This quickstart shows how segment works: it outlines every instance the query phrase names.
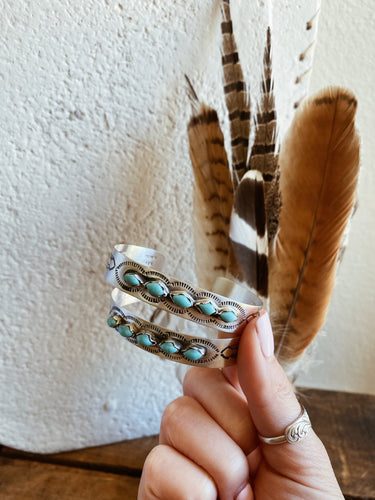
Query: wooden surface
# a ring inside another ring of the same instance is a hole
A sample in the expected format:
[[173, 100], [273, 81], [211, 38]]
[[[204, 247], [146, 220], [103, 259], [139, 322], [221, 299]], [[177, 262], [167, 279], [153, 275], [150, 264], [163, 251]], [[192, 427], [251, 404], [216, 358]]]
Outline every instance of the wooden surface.
[[315, 431], [323, 442], [328, 452], [337, 478], [343, 492], [347, 499], [375, 499], [375, 396], [330, 391], [310, 390], [301, 391], [300, 399], [307, 409]]
[[12, 459], [0, 457], [0, 474], [1, 478], [0, 489], [0, 498], [16, 500], [86, 500], [136, 499], [139, 479], [134, 477], [106, 472], [88, 470], [74, 467], [57, 465], [30, 460]]
[[[157, 442], [157, 436], [75, 451], [49, 455], [41, 455], [19, 451], [4, 446], [0, 448], [0, 499], [5, 500], [131, 500], [136, 499], [139, 478], [144, 460], [148, 452]], [[315, 430], [325, 444], [341, 487], [347, 500], [375, 500], [375, 396], [362, 395], [339, 392], [303, 389], [298, 396], [307, 408]]]

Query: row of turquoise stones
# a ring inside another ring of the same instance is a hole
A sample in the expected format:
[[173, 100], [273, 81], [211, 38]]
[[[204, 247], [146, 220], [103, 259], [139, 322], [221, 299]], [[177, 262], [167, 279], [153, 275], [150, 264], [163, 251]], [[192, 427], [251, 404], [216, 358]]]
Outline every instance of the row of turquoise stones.
[[145, 281], [139, 274], [131, 272], [126, 272], [124, 275], [124, 281], [128, 286], [135, 287], [145, 286], [152, 297], [164, 297], [169, 295], [174, 304], [183, 309], [187, 309], [194, 306], [203, 314], [209, 316], [216, 315], [220, 317], [220, 319], [227, 323], [230, 323], [238, 320], [238, 316], [231, 308], [220, 308], [209, 299], [200, 299], [196, 301], [185, 291], [174, 291], [170, 292], [165, 284], [161, 281], [157, 280], [149, 281]]
[[[166, 354], [175, 354], [179, 352], [189, 361], [196, 361], [202, 358], [206, 353], [206, 348], [197, 344], [193, 344], [182, 349], [182, 344], [177, 339], [169, 338], [159, 343], [157, 341], [150, 333], [145, 333], [141, 330], [139, 333], [135, 333], [135, 338], [138, 344], [143, 347], [148, 347], [156, 345]], [[122, 337], [129, 338], [134, 334], [131, 328], [132, 324], [130, 323], [121, 323], [122, 319], [118, 315], [108, 317], [107, 323], [111, 328], [115, 328]]]

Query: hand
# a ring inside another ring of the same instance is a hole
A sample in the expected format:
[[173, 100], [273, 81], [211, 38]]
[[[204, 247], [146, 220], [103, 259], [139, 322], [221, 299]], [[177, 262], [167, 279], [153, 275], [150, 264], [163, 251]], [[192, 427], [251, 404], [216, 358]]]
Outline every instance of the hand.
[[273, 353], [273, 338], [269, 318], [265, 312], [256, 322], [251, 322], [245, 329], [241, 337], [237, 366], [221, 370], [202, 368], [193, 368], [187, 372], [184, 383], [184, 395], [168, 405], [162, 419], [160, 434], [160, 445], [152, 450], [145, 462], [137, 500], [205, 500], [296, 499], [343, 499], [324, 446], [313, 431], [298, 443], [271, 445], [259, 441], [258, 434], [268, 437], [281, 435], [287, 426], [300, 415], [300, 407], [292, 387]]

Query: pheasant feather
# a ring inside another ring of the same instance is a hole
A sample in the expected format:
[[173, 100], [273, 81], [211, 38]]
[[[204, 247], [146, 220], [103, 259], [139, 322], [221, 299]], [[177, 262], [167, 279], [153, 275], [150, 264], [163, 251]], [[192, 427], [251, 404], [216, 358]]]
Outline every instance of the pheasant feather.
[[229, 271], [235, 279], [243, 283], [265, 300], [268, 294], [268, 250], [269, 242], [273, 239], [277, 229], [280, 203], [279, 186], [278, 158], [275, 154], [276, 132], [276, 114], [274, 101], [271, 56], [271, 31], [268, 27], [263, 63], [264, 63], [263, 77], [255, 131], [255, 138], [246, 170], [235, 192], [233, 210], [231, 219], [230, 234]]
[[[347, 90], [335, 88], [324, 90], [315, 96], [302, 102], [279, 153], [277, 149], [277, 127], [272, 70], [271, 28], [268, 28], [263, 63], [263, 74], [260, 97], [256, 106], [256, 116], [251, 118], [249, 90], [244, 82], [232, 25], [229, 0], [222, 0], [222, 20], [224, 92], [229, 116], [231, 139], [231, 155], [226, 155], [222, 131], [215, 111], [202, 104], [189, 123], [190, 155], [195, 175], [194, 212], [194, 229], [197, 263], [197, 274], [209, 288], [216, 276], [227, 273], [263, 298], [269, 308], [276, 337], [276, 354], [292, 376], [298, 361], [323, 325], [334, 284], [337, 267], [342, 255], [348, 229], [348, 222], [355, 209], [355, 198], [359, 167], [359, 140], [354, 124], [357, 103], [353, 95]], [[250, 124], [255, 127], [254, 142], [249, 155]], [[272, 7], [268, 2], [270, 25]]]
[[[189, 81], [190, 93], [196, 112], [189, 123], [188, 130], [191, 160], [195, 177], [193, 226], [196, 255], [196, 272], [203, 285], [209, 286], [219, 274], [228, 274], [265, 299], [268, 292], [268, 252], [267, 221], [272, 220], [275, 227], [276, 209], [267, 218], [264, 185], [275, 187], [277, 160], [273, 159], [275, 149], [276, 117], [274, 106], [271, 59], [271, 34], [268, 30], [264, 59], [264, 75], [260, 102], [258, 106], [258, 121], [255, 132], [256, 140], [254, 148], [257, 159], [248, 161], [248, 149], [250, 133], [250, 98], [244, 82], [232, 25], [229, 0], [222, 0], [222, 10], [223, 20], [221, 26], [223, 45], [222, 61], [224, 81], [224, 92], [230, 121], [232, 164], [230, 169], [223, 138], [216, 112], [204, 105], [198, 110], [198, 99]], [[266, 198], [274, 200], [275, 189], [268, 189]]]
[[268, 242], [266, 224], [266, 218], [264, 198], [264, 183], [261, 174], [255, 170], [249, 170], [244, 175], [235, 193], [230, 228], [229, 273], [237, 280], [246, 285], [253, 292], [266, 299], [268, 294]]
[[279, 182], [278, 151], [276, 150], [277, 128], [277, 118], [275, 105], [274, 86], [272, 71], [271, 44], [271, 30], [269, 26], [267, 33], [267, 38], [263, 61], [263, 78], [261, 88], [261, 93], [256, 120], [256, 124], [255, 137], [249, 161], [249, 169], [259, 171], [262, 175], [264, 181], [265, 201], [265, 206], [267, 221], [267, 230], [269, 243], [271, 242], [276, 234], [281, 203], [279, 193]]
[[228, 242], [229, 224], [233, 201], [233, 189], [231, 175], [224, 145], [224, 139], [216, 111], [202, 104], [197, 114], [192, 117], [188, 126], [189, 151], [195, 178], [194, 193], [193, 226], [196, 256], [196, 274], [200, 277], [201, 285], [210, 288], [216, 276], [225, 275], [228, 263]]
[[222, 40], [222, 63], [224, 78], [224, 92], [229, 116], [231, 137], [233, 180], [235, 188], [245, 172], [247, 167], [247, 163], [250, 128], [250, 96], [246, 88], [240, 63], [238, 51], [233, 31], [229, 0], [222, 0], [222, 12], [223, 20], [221, 24]]
[[280, 187], [283, 204], [280, 214], [279, 227], [274, 250], [270, 258], [270, 311], [276, 337], [276, 352], [286, 368], [296, 363], [323, 325], [333, 289], [337, 262], [344, 233], [354, 206], [359, 168], [359, 153], [360, 141], [356, 131], [354, 121], [357, 104], [355, 97], [348, 91], [340, 88], [329, 88], [304, 101], [298, 109], [289, 132], [283, 142], [280, 153]]

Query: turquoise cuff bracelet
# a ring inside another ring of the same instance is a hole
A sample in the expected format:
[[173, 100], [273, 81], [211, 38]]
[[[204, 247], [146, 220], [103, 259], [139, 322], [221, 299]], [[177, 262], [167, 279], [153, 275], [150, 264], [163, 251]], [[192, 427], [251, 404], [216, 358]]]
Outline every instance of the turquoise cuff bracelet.
[[107, 321], [108, 325], [120, 334], [124, 338], [134, 345], [160, 357], [189, 365], [216, 368], [221, 368], [235, 364], [240, 337], [230, 338], [206, 338], [196, 337], [159, 326], [144, 320], [129, 311], [128, 307], [139, 301], [134, 297], [125, 294], [115, 288], [111, 295], [111, 305], [110, 314]]
[[205, 290], [186, 282], [168, 276], [162, 272], [164, 261], [163, 255], [154, 250], [132, 245], [116, 245], [113, 250], [108, 263], [105, 277], [110, 284], [124, 292], [144, 302], [171, 313], [204, 326], [211, 327], [229, 333], [233, 332], [250, 319], [257, 316], [262, 305], [261, 300], [249, 291], [243, 289], [231, 281], [220, 277], [214, 285], [214, 292]]

